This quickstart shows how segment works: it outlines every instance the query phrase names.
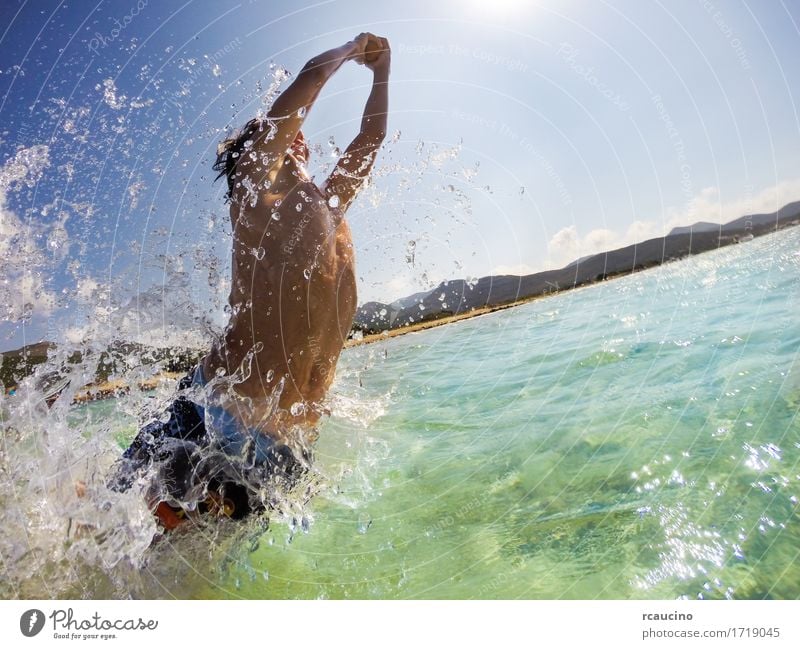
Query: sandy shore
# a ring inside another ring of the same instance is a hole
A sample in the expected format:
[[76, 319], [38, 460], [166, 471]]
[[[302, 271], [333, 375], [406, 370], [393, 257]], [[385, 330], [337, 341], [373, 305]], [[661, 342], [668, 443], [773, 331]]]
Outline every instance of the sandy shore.
[[366, 335], [361, 338], [347, 340], [345, 348], [368, 344], [407, 334], [453, 323], [463, 320], [522, 305], [546, 297], [539, 295], [510, 303], [488, 307], [482, 307], [460, 314], [439, 318], [402, 327], [377, 334]]
[[[129, 391], [130, 387], [127, 383], [121, 380], [113, 380], [85, 387], [76, 394], [73, 403], [83, 403], [96, 400], [116, 397]], [[155, 390], [160, 384], [176, 381], [182, 377], [184, 373], [176, 372], [165, 372], [155, 377], [142, 381], [137, 384], [138, 388], [142, 390]]]

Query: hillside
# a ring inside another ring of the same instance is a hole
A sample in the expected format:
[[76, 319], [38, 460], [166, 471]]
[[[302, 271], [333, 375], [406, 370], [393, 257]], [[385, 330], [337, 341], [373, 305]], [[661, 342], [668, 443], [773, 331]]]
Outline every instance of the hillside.
[[505, 275], [484, 277], [470, 283], [462, 279], [445, 281], [426, 293], [418, 294], [387, 304], [371, 301], [358, 308], [353, 329], [368, 335], [490, 307], [494, 307], [580, 286], [649, 268], [668, 262], [740, 242], [800, 223], [800, 201], [788, 204], [775, 213], [744, 216], [725, 224], [699, 223], [683, 228], [675, 228], [667, 235], [576, 260], [563, 268], [521, 276]]

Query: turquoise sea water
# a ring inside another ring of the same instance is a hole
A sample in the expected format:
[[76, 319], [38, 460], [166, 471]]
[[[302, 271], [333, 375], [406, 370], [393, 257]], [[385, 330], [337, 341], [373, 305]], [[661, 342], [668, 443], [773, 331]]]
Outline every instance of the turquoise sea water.
[[332, 419], [324, 426], [316, 455], [321, 466], [352, 469], [331, 491], [310, 504], [311, 526], [288, 541], [286, 529], [276, 526], [249, 557], [249, 564], [198, 590], [196, 596], [340, 598], [797, 598], [800, 594], [800, 371], [797, 364], [800, 347], [800, 229], [793, 229], [617, 280], [539, 301], [522, 307], [348, 351], [340, 366]]
[[[617, 280], [539, 300], [528, 305], [345, 351], [331, 395], [332, 417], [323, 425], [315, 456], [324, 483], [296, 517], [273, 518], [267, 530], [250, 527], [245, 534], [217, 529], [174, 536], [156, 545], [133, 585], [108, 586], [99, 567], [77, 579], [71, 596], [131, 596], [229, 598], [798, 598], [800, 591], [800, 370], [797, 364], [800, 347], [800, 229], [796, 228]], [[93, 427], [114, 414], [114, 401], [91, 405]]]

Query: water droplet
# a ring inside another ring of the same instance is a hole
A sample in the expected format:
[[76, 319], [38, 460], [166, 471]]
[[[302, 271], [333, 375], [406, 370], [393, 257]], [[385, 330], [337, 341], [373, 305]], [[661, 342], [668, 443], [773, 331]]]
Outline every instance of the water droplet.
[[251, 254], [259, 261], [263, 259], [265, 255], [265, 249], [262, 247], [260, 247], [256, 249], [255, 248], [251, 250]]
[[297, 114], [298, 117], [302, 118], [305, 116], [306, 112], [306, 108], [307, 107], [303, 106], [298, 109]]
[[213, 76], [218, 77], [222, 74], [220, 66], [218, 64], [214, 64], [212, 68], [212, 72]]
[[328, 205], [333, 208], [335, 208], [339, 207], [340, 201], [338, 195], [333, 194], [328, 200]]
[[367, 512], [359, 513], [358, 517], [357, 526], [358, 532], [361, 534], [365, 534], [372, 525], [372, 519]]
[[271, 215], [272, 220], [277, 221], [281, 220], [280, 219], [280, 216], [279, 212], [275, 211], [273, 211]]
[[301, 212], [302, 210], [302, 205], [301, 203], [297, 203], [295, 208], [297, 212]]
[[406, 262], [408, 265], [413, 267], [415, 259], [416, 241], [412, 240], [408, 242], [406, 252]]
[[296, 417], [302, 415], [305, 411], [305, 406], [303, 402], [296, 402], [291, 405], [290, 410], [291, 415]]
[[272, 381], [274, 377], [274, 370], [270, 369], [267, 373], [266, 372], [265, 379], [267, 383], [273, 382]]
[[310, 269], [305, 269], [303, 272], [303, 274], [306, 280], [309, 280], [312, 274]]

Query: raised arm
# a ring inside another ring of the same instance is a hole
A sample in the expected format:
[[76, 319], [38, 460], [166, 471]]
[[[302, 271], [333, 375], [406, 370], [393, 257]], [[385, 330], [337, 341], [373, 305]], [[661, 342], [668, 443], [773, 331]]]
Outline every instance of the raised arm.
[[322, 189], [329, 200], [336, 195], [338, 204], [342, 210], [347, 210], [357, 194], [371, 170], [378, 151], [386, 135], [388, 104], [388, 83], [391, 55], [388, 40], [384, 38], [370, 37], [365, 56], [365, 65], [373, 71], [373, 85], [364, 110], [360, 131], [349, 145]]
[[240, 152], [236, 170], [250, 176], [252, 181], [260, 182], [267, 176], [274, 176], [283, 162], [286, 151], [297, 135], [309, 110], [316, 100], [323, 86], [341, 66], [345, 61], [354, 60], [364, 64], [365, 49], [369, 38], [369, 34], [363, 33], [341, 46], [327, 51], [309, 60], [295, 79], [271, 106], [266, 119], [261, 122], [251, 122], [253, 133], [247, 138], [253, 142]]

